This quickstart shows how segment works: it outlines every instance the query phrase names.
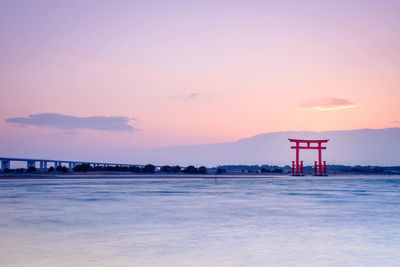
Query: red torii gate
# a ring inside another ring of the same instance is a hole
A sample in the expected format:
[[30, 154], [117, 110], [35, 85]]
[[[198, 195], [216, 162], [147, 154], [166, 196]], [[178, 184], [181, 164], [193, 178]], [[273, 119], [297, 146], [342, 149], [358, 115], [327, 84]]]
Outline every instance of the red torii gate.
[[[314, 166], [314, 175], [326, 175], [327, 173], [326, 165], [326, 161], [322, 161], [322, 150], [327, 148], [322, 146], [323, 143], [327, 143], [330, 139], [322, 140], [311, 140], [291, 139], [287, 139], [291, 142], [293, 142], [297, 144], [295, 146], [291, 146], [291, 149], [296, 149], [296, 161], [292, 161], [292, 175], [302, 175], [304, 174], [303, 169], [303, 161], [300, 161], [300, 165], [299, 162], [299, 150], [302, 149], [318, 149], [318, 164], [316, 160]], [[311, 144], [317, 144], [317, 146], [311, 146]]]

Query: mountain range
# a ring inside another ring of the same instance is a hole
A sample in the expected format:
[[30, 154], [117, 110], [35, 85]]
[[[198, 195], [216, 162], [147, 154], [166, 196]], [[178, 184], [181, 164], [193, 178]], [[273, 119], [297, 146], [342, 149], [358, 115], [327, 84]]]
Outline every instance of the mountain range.
[[[333, 131], [316, 132], [306, 131], [286, 131], [266, 133], [239, 140], [235, 142], [156, 148], [134, 149], [122, 149], [117, 152], [119, 158], [129, 162], [146, 163], [152, 163], [158, 165], [173, 165], [178, 164], [182, 166], [193, 165], [203, 165], [210, 167], [218, 165], [239, 164], [253, 165], [257, 164], [290, 165], [295, 158], [295, 151], [290, 149], [291, 144], [287, 138], [310, 139], [329, 139], [327, 150], [323, 150], [323, 159], [329, 164], [354, 165], [374, 165], [389, 166], [400, 165], [400, 128], [386, 128], [384, 129], [368, 129]], [[312, 165], [318, 156], [316, 150], [302, 150], [299, 154], [305, 165]]]

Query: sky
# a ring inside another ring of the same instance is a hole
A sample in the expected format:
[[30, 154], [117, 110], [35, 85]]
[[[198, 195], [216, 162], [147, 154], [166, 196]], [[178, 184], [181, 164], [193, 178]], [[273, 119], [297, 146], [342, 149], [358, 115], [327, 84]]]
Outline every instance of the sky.
[[0, 5], [0, 141], [3, 156], [43, 156], [76, 157], [80, 150], [101, 151], [118, 148], [141, 148], [229, 142], [263, 133], [289, 130], [308, 131], [346, 130], [366, 128], [400, 127], [400, 1], [381, 0], [289, 1], [173, 1], [40, 1], [13, 1], [1, 0]]

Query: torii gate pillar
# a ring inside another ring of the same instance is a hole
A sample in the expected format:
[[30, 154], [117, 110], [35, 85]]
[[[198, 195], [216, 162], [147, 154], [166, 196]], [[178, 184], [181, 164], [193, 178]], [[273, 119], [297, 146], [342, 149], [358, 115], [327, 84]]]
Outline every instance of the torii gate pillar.
[[[318, 164], [316, 160], [315, 162], [314, 169], [314, 175], [323, 176], [327, 176], [326, 161], [322, 161], [322, 150], [327, 148], [322, 146], [323, 143], [327, 143], [330, 139], [320, 140], [307, 140], [293, 139], [289, 139], [289, 141], [295, 143], [295, 146], [291, 146], [291, 149], [296, 149], [296, 161], [292, 161], [292, 175], [296, 176], [300, 176], [304, 175], [303, 168], [303, 161], [300, 161], [299, 155], [300, 149], [317, 149], [318, 151]], [[316, 146], [315, 146], [311, 144], [316, 144]]]

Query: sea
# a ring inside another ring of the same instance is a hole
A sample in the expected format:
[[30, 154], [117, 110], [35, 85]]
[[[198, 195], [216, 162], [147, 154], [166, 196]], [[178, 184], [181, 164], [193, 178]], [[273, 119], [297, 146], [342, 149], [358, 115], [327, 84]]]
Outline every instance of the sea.
[[123, 178], [119, 177], [70, 179], [57, 177], [50, 179], [0, 179], [0, 266], [194, 266], [400, 266], [400, 176], [312, 177], [215, 177], [198, 178], [194, 177], [163, 178], [149, 176], [145, 178]]

